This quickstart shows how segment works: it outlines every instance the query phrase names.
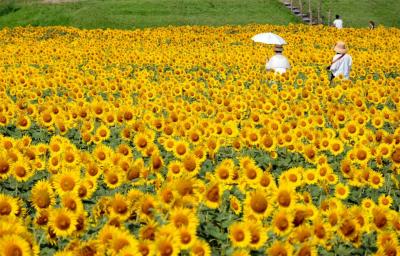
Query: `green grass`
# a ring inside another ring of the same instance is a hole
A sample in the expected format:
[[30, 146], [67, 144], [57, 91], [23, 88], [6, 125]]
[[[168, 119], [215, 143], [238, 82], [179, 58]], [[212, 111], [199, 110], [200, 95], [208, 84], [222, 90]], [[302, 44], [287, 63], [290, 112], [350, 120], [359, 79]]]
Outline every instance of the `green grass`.
[[72, 26], [80, 28], [115, 28], [124, 29], [176, 25], [211, 25], [216, 26], [228, 24], [232, 25], [254, 23], [286, 24], [299, 22], [298, 18], [294, 16], [277, 0], [84, 0], [66, 3], [51, 4], [45, 3], [41, 0], [1, 0], [6, 2], [0, 5], [0, 27], [10, 27], [31, 25], [36, 26], [61, 25]]
[[[333, 21], [335, 14], [341, 15], [345, 27], [368, 27], [368, 21], [371, 20], [378, 24], [390, 27], [400, 27], [400, 0], [322, 0], [322, 15], [325, 16], [325, 22], [328, 18], [328, 10], [331, 9], [331, 14], [332, 16], [331, 21]], [[318, 0], [311, 0], [314, 11], [317, 9]], [[308, 10], [308, 0], [302, 0], [306, 3], [303, 9]]]

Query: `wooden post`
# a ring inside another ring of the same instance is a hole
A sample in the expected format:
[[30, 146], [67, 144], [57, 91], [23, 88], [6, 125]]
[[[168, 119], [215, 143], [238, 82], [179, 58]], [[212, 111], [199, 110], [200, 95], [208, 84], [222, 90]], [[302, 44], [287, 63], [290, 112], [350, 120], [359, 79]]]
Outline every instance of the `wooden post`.
[[309, 10], [309, 17], [310, 19], [309, 24], [312, 25], [312, 11], [311, 4], [311, 0], [308, 0]]
[[303, 5], [302, 0], [299, 0], [299, 5], [300, 13], [302, 16], [303, 12]]
[[331, 24], [331, 9], [329, 9], [328, 14], [328, 26], [332, 25]]
[[317, 22], [318, 24], [322, 23], [321, 20], [321, 0], [318, 1], [317, 16]]

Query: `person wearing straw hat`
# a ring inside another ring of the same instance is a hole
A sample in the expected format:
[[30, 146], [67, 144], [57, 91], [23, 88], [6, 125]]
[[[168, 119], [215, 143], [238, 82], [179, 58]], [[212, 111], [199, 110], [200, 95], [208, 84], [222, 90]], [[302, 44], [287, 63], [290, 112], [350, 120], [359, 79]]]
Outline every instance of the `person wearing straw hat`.
[[287, 58], [282, 54], [283, 50], [283, 49], [282, 45], [275, 45], [274, 50], [275, 54], [266, 64], [266, 70], [268, 71], [272, 70], [280, 74], [282, 74], [286, 72], [286, 70], [291, 68], [290, 64]]
[[349, 79], [350, 78], [350, 74], [352, 63], [352, 57], [348, 54], [347, 53], [348, 50], [345, 43], [342, 41], [338, 41], [335, 46], [334, 50], [337, 54], [333, 57], [331, 65], [327, 69], [331, 71], [331, 75], [330, 80], [332, 80], [342, 74], [345, 79]]

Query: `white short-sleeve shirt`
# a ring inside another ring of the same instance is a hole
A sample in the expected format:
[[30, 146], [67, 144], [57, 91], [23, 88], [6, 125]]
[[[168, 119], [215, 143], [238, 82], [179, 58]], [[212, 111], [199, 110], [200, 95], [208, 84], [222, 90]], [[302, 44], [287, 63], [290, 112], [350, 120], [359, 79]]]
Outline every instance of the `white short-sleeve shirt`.
[[[335, 77], [339, 76], [341, 74], [346, 78], [344, 79], [349, 79], [350, 75], [351, 68], [352, 64], [352, 58], [350, 55], [346, 54], [342, 58], [331, 65], [330, 69]], [[333, 58], [332, 62], [341, 57], [342, 54], [336, 54]]]
[[341, 29], [343, 28], [343, 21], [340, 19], [336, 19], [333, 21], [333, 25], [334, 24], [336, 28]]
[[281, 54], [275, 54], [266, 64], [266, 69], [269, 70], [273, 70], [276, 72], [281, 74], [286, 72], [286, 70], [291, 68], [290, 64], [287, 58]]

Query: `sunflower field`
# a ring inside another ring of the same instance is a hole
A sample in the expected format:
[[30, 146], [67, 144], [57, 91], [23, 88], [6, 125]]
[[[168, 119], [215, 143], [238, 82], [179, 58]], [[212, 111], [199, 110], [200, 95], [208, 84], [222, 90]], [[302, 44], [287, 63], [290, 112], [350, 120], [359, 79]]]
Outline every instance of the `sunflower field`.
[[[61, 256], [130, 255], [147, 256], [268, 255], [277, 256], [302, 255], [400, 255], [400, 30], [395, 28], [359, 29], [337, 29], [320, 26], [290, 25], [286, 26], [249, 25], [214, 27], [200, 26], [168, 27], [129, 31], [117, 30], [82, 30], [65, 27], [30, 27], [0, 30], [0, 256], [51, 255]], [[255, 34], [272, 30], [287, 40], [284, 52], [293, 68], [282, 76], [265, 72], [265, 59], [273, 54], [272, 47], [254, 43], [249, 39]], [[339, 38], [348, 44], [353, 61], [351, 80], [336, 78], [330, 85], [326, 69], [333, 56], [333, 46]]]

